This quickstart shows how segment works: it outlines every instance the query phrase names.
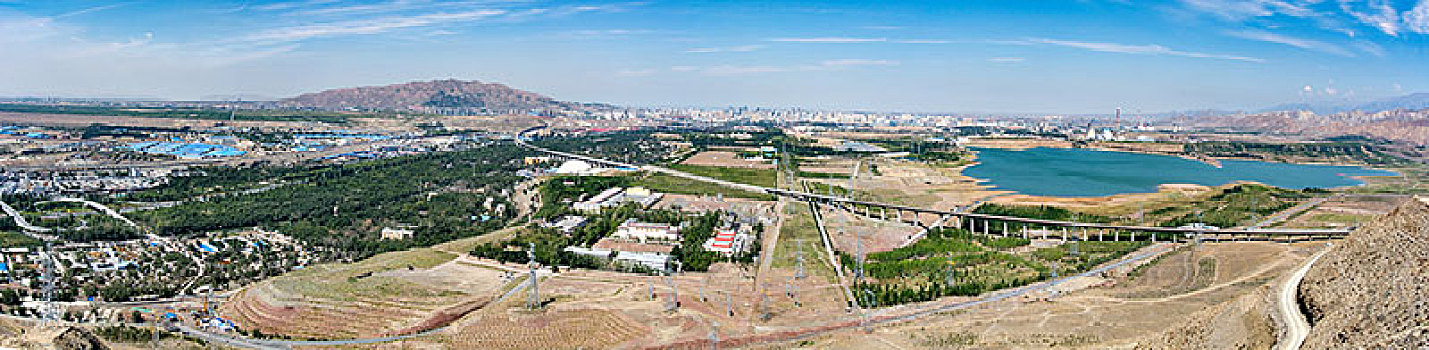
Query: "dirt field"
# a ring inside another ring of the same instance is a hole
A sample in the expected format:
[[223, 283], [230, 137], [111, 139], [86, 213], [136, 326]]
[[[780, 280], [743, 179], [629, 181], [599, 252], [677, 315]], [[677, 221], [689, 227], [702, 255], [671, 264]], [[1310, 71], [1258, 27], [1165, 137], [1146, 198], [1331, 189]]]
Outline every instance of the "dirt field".
[[691, 165], [728, 167], [766, 169], [773, 169], [774, 167], [770, 160], [751, 160], [741, 159], [737, 153], [728, 151], [705, 151], [694, 155], [682, 162], [682, 164]]
[[1350, 195], [1331, 199], [1312, 209], [1293, 217], [1276, 226], [1286, 228], [1333, 228], [1357, 226], [1386, 214], [1407, 198], [1395, 196], [1358, 196]]
[[502, 278], [504, 271], [458, 258], [458, 253], [481, 240], [493, 239], [485, 236], [451, 242], [437, 247], [382, 254], [354, 264], [331, 264], [314, 266], [248, 286], [237, 293], [221, 306], [220, 313], [247, 329], [257, 329], [266, 333], [325, 339], [340, 339], [410, 333], [442, 325], [493, 300], [507, 282]]
[[[877, 327], [870, 334], [859, 331], [843, 331], [816, 337], [797, 344], [802, 347], [829, 348], [1045, 348], [1053, 347], [1096, 348], [1134, 347], [1138, 344], [1148, 344], [1174, 327], [1185, 327], [1182, 321], [1192, 319], [1204, 310], [1230, 305], [1248, 310], [1258, 306], [1239, 300], [1246, 295], [1255, 300], [1264, 291], [1263, 286], [1271, 283], [1306, 256], [1308, 246], [1293, 246], [1270, 243], [1227, 243], [1201, 246], [1195, 253], [1216, 269], [1214, 276], [1186, 279], [1187, 267], [1181, 260], [1183, 252], [1168, 254], [1142, 271], [1142, 276], [1134, 278], [1122, 277], [1129, 269], [1109, 274], [1110, 278], [1092, 278], [1058, 287], [1063, 292], [1049, 301], [1041, 301], [1047, 294], [987, 304], [965, 310], [929, 316], [916, 321]], [[1258, 321], [1248, 311], [1238, 314], [1224, 310], [1215, 310], [1224, 313], [1249, 315], [1246, 322], [1233, 322], [1244, 328], [1221, 330], [1224, 338], [1259, 344], [1274, 338], [1273, 328], [1263, 318]], [[1137, 292], [1164, 288], [1179, 289], [1178, 293], [1149, 297], [1129, 297]], [[769, 348], [780, 348], [796, 344], [782, 343]], [[1200, 318], [1216, 319], [1214, 314]]]

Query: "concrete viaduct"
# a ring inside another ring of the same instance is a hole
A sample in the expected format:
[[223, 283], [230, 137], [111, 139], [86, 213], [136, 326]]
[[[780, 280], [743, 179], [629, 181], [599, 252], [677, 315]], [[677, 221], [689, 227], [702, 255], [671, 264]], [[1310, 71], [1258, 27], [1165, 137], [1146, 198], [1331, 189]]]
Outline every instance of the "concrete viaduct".
[[540, 127], [524, 131], [515, 138], [515, 143], [532, 150], [562, 158], [579, 160], [613, 167], [636, 169], [720, 185], [735, 189], [768, 194], [832, 206], [871, 218], [886, 220], [892, 219], [924, 227], [930, 226], [923, 223], [931, 222], [933, 227], [957, 227], [984, 234], [1016, 237], [1088, 241], [1122, 241], [1133, 240], [1156, 241], [1186, 241], [1198, 239], [1208, 241], [1250, 240], [1292, 242], [1314, 240], [1338, 239], [1348, 235], [1351, 229], [1213, 229], [1201, 227], [1169, 227], [1139, 226], [1038, 219], [911, 207], [893, 204], [855, 200], [849, 198], [758, 186], [727, 181], [650, 165], [642, 166], [552, 150], [528, 144], [519, 136]]

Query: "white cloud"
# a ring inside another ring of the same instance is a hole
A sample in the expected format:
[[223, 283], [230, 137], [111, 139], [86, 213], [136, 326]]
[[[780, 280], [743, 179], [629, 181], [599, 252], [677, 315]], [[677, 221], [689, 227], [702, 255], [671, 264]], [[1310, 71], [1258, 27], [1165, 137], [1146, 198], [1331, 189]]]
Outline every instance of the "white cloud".
[[906, 39], [904, 40], [895, 40], [894, 43], [909, 44], [946, 44], [953, 42], [949, 40], [920, 39]]
[[713, 47], [693, 48], [683, 51], [686, 53], [708, 53], [731, 52], [752, 52], [764, 48], [764, 45], [740, 45], [742, 46], [722, 47]]
[[1259, 30], [1245, 30], [1247, 31], [1229, 32], [1228, 34], [1235, 37], [1250, 40], [1281, 44], [1308, 50], [1333, 54], [1342, 56], [1351, 57], [1357, 56], [1354, 53], [1337, 45], [1325, 42], [1314, 40], [1287, 36]]
[[1166, 55], [1186, 57], [1231, 60], [1262, 63], [1266, 60], [1253, 57], [1182, 51], [1177, 51], [1161, 45], [1131, 45], [1112, 43], [1082, 42], [1047, 39], [1029, 39], [1021, 41], [1001, 42], [1016, 44], [1039, 44], [1078, 48], [1092, 51], [1116, 53], [1148, 55]]
[[618, 37], [622, 37], [637, 34], [649, 33], [649, 30], [627, 29], [588, 29], [584, 30], [573, 30], [560, 33], [559, 36], [577, 39], [600, 39]]
[[1003, 63], [1013, 63], [1024, 62], [1026, 58], [1020, 57], [993, 57], [986, 60], [990, 62]]
[[878, 59], [836, 59], [823, 61], [816, 67], [831, 68], [850, 67], [857, 66], [891, 66], [899, 64], [897, 61]]
[[114, 4], [92, 7], [69, 12], [54, 16], [53, 18], [62, 18], [75, 16], [101, 11], [107, 10], [124, 6], [129, 4], [127, 3], [118, 3]]
[[715, 76], [726, 76], [771, 73], [828, 71], [842, 70], [859, 67], [897, 66], [899, 61], [880, 59], [831, 59], [812, 64], [786, 66], [760, 65], [751, 66], [743, 65], [721, 65], [701, 67], [697, 66], [673, 66], [670, 70], [676, 72], [697, 72], [701, 74]]
[[1403, 13], [1403, 20], [1406, 30], [1421, 34], [1429, 34], [1429, 0], [1421, 0], [1418, 4], [1411, 9]]
[[788, 72], [788, 68], [773, 66], [745, 66], [723, 65], [707, 67], [699, 70], [704, 74], [719, 76], [740, 75], [765, 73]]
[[254, 9], [262, 11], [275, 11], [292, 9], [338, 2], [340, 0], [309, 0], [307, 1], [302, 1], [282, 2], [262, 5], [254, 6]]
[[470, 11], [447, 13], [435, 13], [407, 16], [394, 16], [287, 27], [265, 30], [242, 37], [240, 41], [260, 43], [276, 43], [293, 42], [320, 37], [379, 34], [395, 29], [427, 26], [446, 23], [473, 21], [507, 13], [503, 10], [474, 10]]
[[1296, 3], [1278, 0], [1181, 0], [1180, 2], [1187, 8], [1197, 11], [1211, 14], [1229, 20], [1242, 20], [1253, 17], [1264, 17], [1273, 16], [1278, 14], [1295, 17], [1315, 17], [1321, 15], [1308, 6], [1320, 1], [1316, 0], [1300, 1]]
[[641, 77], [653, 75], [657, 71], [654, 69], [628, 69], [626, 70], [621, 70], [616, 72], [615, 75], [621, 77]]
[[1363, 23], [1372, 26], [1389, 35], [1393, 36], [1397, 35], [1400, 29], [1400, 21], [1398, 13], [1389, 2], [1388, 0], [1338, 0], [1341, 10]]
[[842, 37], [811, 37], [809, 38], [778, 38], [766, 39], [766, 41], [775, 42], [811, 43], [861, 43], [886, 42], [887, 38], [864, 38]]

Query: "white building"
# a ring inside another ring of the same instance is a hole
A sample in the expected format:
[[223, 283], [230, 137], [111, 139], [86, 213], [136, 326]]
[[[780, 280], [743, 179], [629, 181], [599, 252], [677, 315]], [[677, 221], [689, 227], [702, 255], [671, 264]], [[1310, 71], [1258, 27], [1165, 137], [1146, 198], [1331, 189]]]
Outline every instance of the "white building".
[[612, 236], [616, 238], [639, 241], [641, 243], [655, 242], [670, 243], [677, 243], [680, 238], [677, 227], [668, 224], [646, 223], [637, 221], [633, 218], [627, 220], [620, 225]]
[[582, 216], [570, 215], [564, 217], [559, 221], [542, 224], [543, 227], [556, 229], [564, 233], [569, 233], [580, 227], [584, 226], [587, 222], [586, 218]]
[[577, 254], [602, 258], [609, 258], [613, 252], [615, 255], [614, 261], [637, 264], [642, 265], [657, 270], [663, 270], [672, 257], [667, 254], [644, 252], [629, 252], [584, 248], [571, 246], [563, 249], [565, 251]]
[[716, 252], [725, 256], [729, 256], [747, 251], [748, 247], [752, 242], [750, 235], [740, 232], [734, 228], [723, 228], [715, 230], [713, 237], [706, 241], [703, 246], [706, 251]]
[[598, 212], [605, 208], [615, 206], [619, 197], [624, 192], [624, 188], [615, 187], [606, 190], [584, 201], [573, 204], [573, 209], [582, 212], [591, 213]]
[[382, 239], [387, 240], [401, 240], [413, 238], [414, 231], [408, 228], [402, 228], [384, 227], [380, 233]]

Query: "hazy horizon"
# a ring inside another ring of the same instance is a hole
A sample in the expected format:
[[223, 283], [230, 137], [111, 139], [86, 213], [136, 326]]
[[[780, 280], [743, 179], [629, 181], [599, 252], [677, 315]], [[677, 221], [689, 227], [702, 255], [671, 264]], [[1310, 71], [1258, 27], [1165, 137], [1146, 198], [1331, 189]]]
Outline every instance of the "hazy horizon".
[[919, 112], [1103, 114], [1119, 106], [1134, 114], [1212, 109], [1253, 110], [1286, 103], [1363, 101], [1429, 90], [1429, 1], [1189, 0], [1142, 3], [1109, 0], [980, 2], [945, 4], [866, 4], [855, 2], [668, 3], [664, 2], [475, 1], [441, 2], [414, 0], [372, 1], [307, 0], [303, 1], [90, 2], [84, 1], [0, 1], [0, 46], [0, 95], [194, 100], [210, 96], [248, 95], [280, 98], [329, 89], [450, 78], [500, 83], [564, 100], [634, 106], [725, 106]]

